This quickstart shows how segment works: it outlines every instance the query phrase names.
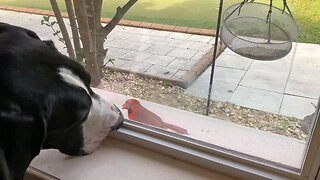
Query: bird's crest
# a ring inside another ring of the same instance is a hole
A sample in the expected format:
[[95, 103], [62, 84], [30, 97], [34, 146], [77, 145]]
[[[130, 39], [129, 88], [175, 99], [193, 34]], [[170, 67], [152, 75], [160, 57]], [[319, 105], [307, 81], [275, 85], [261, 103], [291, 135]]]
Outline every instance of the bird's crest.
[[125, 103], [132, 104], [140, 104], [140, 102], [138, 100], [134, 99], [128, 99], [128, 101], [127, 99]]

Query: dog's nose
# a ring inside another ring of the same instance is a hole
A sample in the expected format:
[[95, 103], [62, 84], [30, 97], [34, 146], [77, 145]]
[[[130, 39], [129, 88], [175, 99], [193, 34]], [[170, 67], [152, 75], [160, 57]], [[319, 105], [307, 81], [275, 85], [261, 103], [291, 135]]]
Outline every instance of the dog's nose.
[[120, 110], [115, 104], [114, 107], [116, 107], [117, 111], [119, 112], [119, 116], [117, 121], [115, 125], [111, 127], [111, 130], [117, 130], [122, 126], [124, 119], [124, 118], [121, 111]]

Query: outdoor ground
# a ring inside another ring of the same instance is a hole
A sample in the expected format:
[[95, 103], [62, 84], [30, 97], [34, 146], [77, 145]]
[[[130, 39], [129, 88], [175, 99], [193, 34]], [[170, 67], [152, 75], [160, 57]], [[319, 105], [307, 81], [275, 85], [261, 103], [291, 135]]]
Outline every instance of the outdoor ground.
[[[214, 29], [216, 28], [217, 14], [220, 0], [139, 0], [129, 11], [124, 17], [123, 19], [130, 20], [156, 23], [172, 25], [177, 25], [191, 27]], [[320, 44], [320, 0], [286, 0], [289, 6], [300, 27], [301, 34], [297, 40], [299, 42], [304, 42]], [[35, 0], [0, 0], [0, 4], [33, 8], [37, 8], [51, 10], [49, 0], [41, 0], [43, 1]], [[115, 13], [116, 6], [121, 6], [127, 2], [127, 0], [103, 0], [103, 6], [102, 17], [112, 17]], [[224, 0], [224, 9], [235, 3], [240, 3], [242, 0]], [[272, 1], [275, 6], [282, 8], [282, 0]], [[61, 6], [61, 10], [65, 12], [64, 4], [64, 0], [57, 0]], [[269, 3], [269, 0], [258, 0], [254, 2], [262, 2]]]
[[[294, 60], [290, 57], [274, 62], [257, 62], [234, 55], [227, 50], [217, 59], [213, 98], [210, 109], [210, 116], [220, 119], [234, 122], [243, 125], [303, 140], [308, 137], [301, 129], [303, 115], [295, 118], [290, 115], [279, 115], [279, 107], [283, 108], [285, 105], [283, 96], [299, 96], [288, 102], [288, 108], [296, 112], [307, 109], [304, 115], [310, 115], [315, 109], [309, 101], [314, 100], [315, 105], [319, 93], [318, 78], [319, 67], [317, 61], [318, 46], [299, 43], [299, 51], [292, 51], [306, 57]], [[207, 47], [209, 42], [213, 40], [213, 37], [174, 32], [154, 30], [122, 26], [117, 26], [108, 38], [106, 45], [109, 49], [108, 56], [112, 56], [115, 60], [115, 64], [120, 69], [128, 66], [131, 70], [134, 64], [149, 64], [148, 67], [160, 68], [159, 63], [167, 62], [166, 67], [177, 61], [193, 62], [192, 57], [196, 61], [200, 59], [193, 48], [200, 49], [208, 51]], [[116, 68], [107, 69], [103, 84], [99, 87], [113, 92], [130, 96], [201, 114], [205, 114], [207, 87], [209, 80], [208, 73], [203, 73], [187, 91], [166, 81], [161, 81], [144, 77], [138, 75], [118, 72]], [[64, 45], [53, 36], [50, 28], [39, 25], [43, 15], [37, 15], [0, 10], [0, 21], [22, 26], [33, 30], [43, 39], [52, 39], [59, 50], [65, 54]], [[293, 92], [284, 92], [284, 88], [288, 82], [298, 88]], [[245, 100], [235, 102], [229, 100], [231, 96], [239, 97]], [[298, 71], [298, 76], [289, 78], [291, 66], [293, 67], [292, 74]], [[193, 52], [190, 59], [185, 59], [180, 56], [188, 55], [189, 50]], [[266, 109], [267, 105], [278, 109], [270, 111]], [[259, 88], [261, 92], [252, 92], [252, 87]], [[184, 53], [173, 53], [174, 49], [182, 51]], [[251, 83], [239, 82], [249, 79]], [[306, 97], [306, 101], [301, 101], [301, 96]], [[251, 103], [251, 99], [257, 102], [259, 98], [259, 103]], [[246, 89], [250, 89], [249, 98]], [[314, 99], [309, 99], [310, 92]], [[296, 60], [299, 66], [293, 65]], [[279, 72], [276, 67], [283, 68]], [[303, 85], [296, 86], [295, 82]], [[313, 85], [312, 89], [305, 88]], [[167, 76], [171, 73], [163, 73]], [[204, 91], [204, 95], [198, 93]], [[146, 69], [144, 73], [149, 74]], [[299, 105], [298, 108], [292, 105]], [[118, 64], [124, 62], [122, 66]], [[303, 78], [301, 83], [299, 78]], [[216, 81], [220, 83], [218, 87]], [[229, 88], [234, 86], [239, 88]], [[217, 95], [220, 99], [216, 99]], [[250, 102], [245, 104], [242, 102]]]

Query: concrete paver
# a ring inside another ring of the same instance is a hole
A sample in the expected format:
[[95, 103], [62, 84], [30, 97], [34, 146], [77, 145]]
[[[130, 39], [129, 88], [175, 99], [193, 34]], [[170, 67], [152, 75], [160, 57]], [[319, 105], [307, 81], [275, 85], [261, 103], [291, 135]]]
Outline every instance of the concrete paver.
[[239, 84], [245, 73], [245, 71], [243, 70], [234, 69], [221, 67], [215, 67], [214, 81], [215, 80], [230, 83], [235, 84]]
[[127, 53], [120, 57], [121, 59], [125, 59], [131, 61], [140, 61], [140, 62], [145, 60], [149, 57], [153, 55], [151, 53], [141, 52], [131, 51]]
[[195, 41], [184, 40], [178, 39], [174, 39], [168, 44], [166, 45], [179, 48], [184, 48], [186, 49], [191, 46], [194, 42]]
[[116, 31], [112, 31], [107, 37], [107, 38], [116, 39], [124, 40], [130, 38], [132, 35], [133, 37], [133, 35], [126, 32], [118, 31], [120, 32]]
[[195, 55], [191, 57], [191, 60], [198, 60], [202, 57], [208, 52], [206, 51], [201, 51], [203, 50], [199, 51], [195, 54]]
[[[237, 86], [236, 84], [227, 83], [223, 82], [215, 81], [213, 83], [213, 92], [210, 99], [223, 102], [228, 102], [230, 99]], [[195, 81], [186, 91], [186, 93], [195, 96], [202, 98], [207, 98], [208, 96], [209, 82], [209, 78], [204, 78], [202, 81]], [[210, 74], [208, 74], [208, 77], [209, 77]]]
[[286, 83], [289, 71], [288, 71], [285, 73], [280, 72], [274, 73], [275, 72], [266, 73], [260, 72], [251, 70], [253, 71], [248, 71], [247, 73], [242, 80], [240, 84], [240, 85], [248, 87], [257, 88], [271, 91], [281, 93], [283, 93], [285, 88]]
[[190, 70], [192, 66], [197, 62], [195, 61], [182, 58], [175, 58], [174, 61], [171, 62], [168, 66], [168, 67], [173, 68], [179, 69], [182, 70]]
[[123, 56], [128, 53], [132, 51], [129, 50], [116, 48], [110, 48], [112, 47], [108, 48], [107, 57], [106, 55], [106, 60], [113, 59], [117, 59], [119, 57]]
[[281, 103], [283, 95], [283, 94], [270, 91], [252, 88], [240, 86], [239, 85], [230, 99], [230, 102], [238, 105], [251, 108], [254, 107], [254, 109], [265, 111], [277, 114], [279, 110]]
[[152, 65], [153, 64], [147, 63], [138, 62], [132, 61], [128, 61], [128, 62], [124, 64], [121, 66], [120, 66], [122, 69], [129, 70], [132, 72], [137, 72], [142, 73], [149, 69]]
[[112, 39], [108, 40], [106, 44], [107, 44], [107, 47], [122, 48], [128, 45], [128, 42], [123, 40], [117, 39]]
[[145, 43], [141, 42], [130, 42], [132, 43], [128, 43], [127, 46], [124, 47], [124, 49], [129, 49], [127, 50], [142, 52], [149, 48], [150, 46], [151, 48], [151, 46]]
[[245, 70], [248, 70], [251, 65], [253, 62], [253, 60], [244, 57], [228, 55], [229, 54], [222, 53], [216, 61], [216, 66], [229, 68]]
[[298, 43], [297, 48], [296, 50], [297, 54], [304, 54], [311, 55], [315, 55], [319, 57], [320, 55], [320, 46], [316, 44], [302, 43]]
[[127, 39], [130, 41], [141, 42], [142, 43], [147, 41], [153, 36], [149, 36], [137, 34], [135, 35], [134, 35]]
[[174, 49], [174, 47], [167, 46], [163, 45], [155, 45], [151, 46], [143, 52], [145, 52], [153, 54], [162, 55], [166, 55]]
[[212, 45], [208, 43], [199, 42], [195, 42], [190, 46], [187, 48], [190, 49], [202, 51], [209, 51], [212, 46]]
[[167, 45], [173, 41], [174, 40], [170, 38], [158, 37], [152, 37], [145, 43], [153, 45], [164, 45], [169, 46]]
[[157, 65], [165, 67], [171, 63], [175, 58], [175, 57], [166, 56], [160, 55], [153, 55], [149, 56], [145, 61], [144, 59], [144, 62]]
[[165, 37], [172, 33], [173, 32], [167, 31], [154, 30], [149, 33], [147, 34], [154, 37]]
[[178, 70], [174, 68], [165, 67], [157, 65], [153, 65], [145, 71], [149, 74], [150, 74], [162, 77], [169, 78], [176, 74]]
[[249, 87], [262, 89], [282, 93], [284, 92], [286, 84], [290, 70], [292, 62], [292, 55], [289, 55], [281, 59], [274, 61], [254, 61], [248, 70], [241, 82], [240, 85]]
[[189, 59], [193, 57], [197, 52], [196, 50], [185, 49], [179, 48], [175, 48], [175, 49], [171, 51], [168, 55], [169, 56], [182, 58]]
[[314, 104], [315, 105], [317, 105], [317, 99], [314, 99], [301, 97], [289, 95], [284, 95], [282, 103], [279, 114], [291, 117], [295, 117], [301, 119], [302, 119], [307, 115], [308, 115], [312, 114], [315, 110]]
[[207, 43], [211, 40], [215, 38], [208, 36], [196, 35], [192, 35], [188, 38], [187, 39], [187, 40], [198, 41]]
[[192, 36], [191, 34], [183, 33], [172, 33], [167, 36], [169, 38], [178, 39], [185, 40]]
[[286, 88], [285, 93], [287, 94], [305, 97], [312, 98], [318, 98], [320, 94], [320, 82], [319, 80], [317, 81], [316, 82], [309, 79], [307, 79], [296, 77], [290, 77], [290, 78], [286, 86]]

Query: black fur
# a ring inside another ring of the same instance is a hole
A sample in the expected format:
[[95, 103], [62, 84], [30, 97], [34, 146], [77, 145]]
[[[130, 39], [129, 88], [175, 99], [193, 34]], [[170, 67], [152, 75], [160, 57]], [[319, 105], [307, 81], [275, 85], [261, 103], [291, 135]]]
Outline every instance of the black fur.
[[58, 52], [52, 41], [43, 41], [32, 31], [19, 27], [0, 22], [0, 180], [22, 179], [28, 166], [33, 158], [39, 154], [41, 148], [57, 148], [62, 152], [71, 155], [84, 155], [80, 149], [83, 145], [82, 133], [80, 129], [82, 123], [86, 118], [89, 112], [91, 104], [91, 98], [83, 89], [70, 85], [62, 80], [57, 71], [58, 67], [65, 67], [69, 69], [83, 80], [90, 94], [95, 95], [90, 88], [90, 77], [85, 71], [82, 65]]

